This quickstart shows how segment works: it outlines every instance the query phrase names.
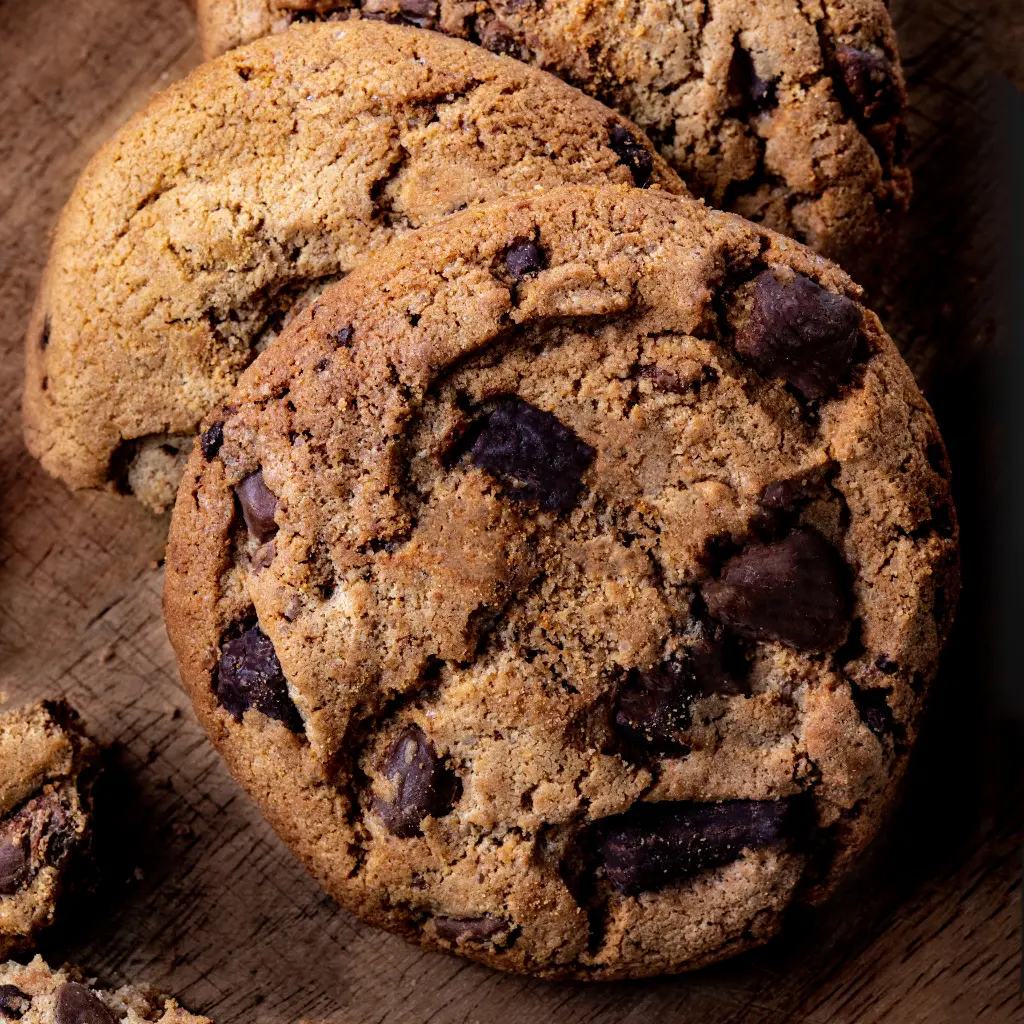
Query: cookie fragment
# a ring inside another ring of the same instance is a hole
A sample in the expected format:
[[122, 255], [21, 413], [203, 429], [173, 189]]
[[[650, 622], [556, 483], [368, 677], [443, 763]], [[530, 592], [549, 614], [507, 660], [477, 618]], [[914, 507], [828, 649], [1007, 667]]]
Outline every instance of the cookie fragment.
[[627, 896], [636, 896], [645, 891], [652, 891], [737, 858], [744, 849], [781, 845], [786, 838], [790, 809], [789, 802], [781, 801], [736, 801], [718, 804], [642, 804], [607, 824], [607, 832], [600, 851], [605, 873], [615, 890]]
[[374, 812], [394, 835], [406, 839], [419, 833], [421, 821], [428, 816], [441, 817], [447, 814], [457, 796], [458, 778], [446, 765], [422, 729], [415, 725], [410, 725], [395, 739], [388, 751], [383, 766], [383, 775], [392, 784], [394, 795], [391, 800], [375, 795], [371, 804]]
[[270, 639], [257, 624], [224, 643], [216, 671], [215, 692], [220, 703], [237, 722], [241, 722], [246, 711], [253, 709], [281, 722], [294, 733], [304, 732], [303, 721], [290, 696], [278, 657]]
[[753, 306], [746, 322], [737, 333], [734, 347], [766, 377], [779, 377], [791, 384], [808, 400], [822, 399], [849, 377], [862, 316], [860, 305], [845, 296], [831, 293], [803, 275], [796, 273], [788, 283], [781, 282], [772, 271], [766, 270], [756, 277]]
[[850, 603], [846, 568], [833, 547], [816, 530], [798, 527], [783, 540], [768, 544], [752, 544], [727, 561], [718, 579], [706, 582], [700, 589], [711, 615], [739, 634], [754, 640], [782, 642], [800, 650], [822, 652], [833, 649], [844, 638], [850, 619]]
[[595, 449], [581, 439], [553, 415], [517, 398], [505, 399], [491, 414], [469, 453], [472, 463], [497, 477], [508, 485], [510, 495], [518, 500], [535, 503], [545, 510], [566, 510], [572, 507], [583, 489], [582, 476], [595, 455]]

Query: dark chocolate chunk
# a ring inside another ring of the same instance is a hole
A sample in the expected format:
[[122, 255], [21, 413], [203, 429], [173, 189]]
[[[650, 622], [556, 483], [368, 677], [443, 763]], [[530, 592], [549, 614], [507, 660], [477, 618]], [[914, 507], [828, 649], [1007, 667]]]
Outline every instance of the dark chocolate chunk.
[[455, 943], [464, 942], [485, 943], [509, 932], [511, 928], [507, 922], [489, 915], [485, 915], [479, 918], [434, 917], [435, 932], [439, 938]]
[[870, 122], [883, 122], [898, 116], [900, 109], [900, 93], [895, 77], [895, 70], [891, 61], [883, 54], [842, 45], [836, 51], [836, 57], [847, 91], [863, 117]]
[[8, 830], [14, 833], [9, 835], [0, 835], [0, 895], [11, 895], [23, 887], [29, 880], [32, 872], [27, 832], [19, 830]]
[[392, 783], [395, 795], [392, 802], [375, 796], [373, 800], [373, 810], [391, 832], [399, 837], [408, 838], [419, 834], [421, 821], [427, 816], [442, 817], [450, 811], [460, 789], [459, 779], [437, 754], [433, 746], [421, 728], [412, 724], [399, 735], [389, 749], [382, 767], [385, 777]]
[[44, 319], [43, 325], [41, 330], [39, 343], [41, 349], [46, 349], [49, 343], [51, 331], [51, 320], [48, 314]]
[[851, 694], [863, 721], [870, 731], [881, 739], [892, 734], [894, 718], [887, 699], [890, 691], [885, 689], [859, 687], [851, 683]]
[[775, 511], [792, 511], [800, 491], [799, 482], [792, 480], [780, 480], [767, 485], [758, 499], [760, 506], [765, 509]]
[[505, 252], [504, 261], [508, 271], [515, 281], [519, 282], [529, 274], [535, 273], [545, 268], [547, 264], [544, 252], [535, 242], [528, 240], [520, 240], [511, 244]]
[[479, 29], [479, 44], [489, 51], [514, 57], [520, 57], [520, 49], [514, 34], [501, 22], [496, 19], [491, 19], [483, 24]]
[[757, 74], [750, 53], [737, 46], [734, 51], [729, 70], [728, 91], [729, 100], [734, 107], [760, 112], [773, 106], [775, 101], [775, 82], [761, 79]]
[[735, 346], [740, 355], [750, 360], [763, 376], [784, 378], [808, 400], [821, 399], [849, 377], [862, 317], [860, 305], [845, 296], [831, 293], [803, 275], [796, 274], [790, 283], [781, 283], [769, 269], [756, 278], [753, 306], [747, 321], [736, 335]]
[[629, 741], [655, 753], [666, 755], [681, 755], [689, 752], [689, 747], [677, 739], [677, 732], [690, 726], [690, 703], [695, 695], [692, 674], [684, 663], [677, 661], [668, 661], [649, 670], [635, 670], [630, 672], [619, 693], [615, 713], [615, 727]]
[[711, 615], [741, 636], [764, 641], [777, 640], [801, 650], [820, 652], [834, 649], [842, 641], [850, 620], [850, 602], [846, 568], [835, 549], [815, 530], [799, 527], [782, 540], [767, 544], [750, 545], [727, 561], [718, 580], [704, 583], [701, 592]]
[[545, 510], [570, 509], [583, 489], [582, 475], [594, 457], [595, 450], [552, 415], [517, 398], [503, 400], [489, 417], [470, 451], [470, 458], [475, 465], [493, 474], [509, 486], [512, 497], [537, 504]]
[[717, 804], [671, 803], [636, 805], [626, 813], [608, 821], [600, 851], [607, 877], [617, 891], [629, 897], [658, 888], [736, 859], [744, 849], [782, 845], [790, 828], [790, 804], [786, 801], [752, 801], [742, 800]]
[[688, 656], [696, 690], [702, 696], [717, 694], [729, 696], [749, 693], [749, 688], [743, 678], [742, 665], [737, 665], [741, 660], [739, 650], [730, 650], [726, 643], [725, 630], [720, 626], [716, 627], [705, 625], [704, 636], [688, 649]]
[[404, 19], [421, 28], [429, 28], [435, 24], [439, 10], [438, 0], [399, 0], [399, 8]]
[[32, 1000], [30, 996], [15, 986], [10, 984], [0, 985], [0, 1017], [9, 1020], [19, 1020], [31, 1006]]
[[650, 183], [653, 170], [653, 156], [629, 130], [621, 125], [613, 125], [610, 130], [609, 141], [610, 146], [625, 166], [629, 169], [635, 185], [640, 188], [646, 188]]
[[224, 421], [219, 421], [214, 423], [203, 432], [200, 439], [201, 449], [206, 460], [211, 461], [216, 457], [224, 441]]
[[282, 669], [271, 640], [257, 625], [224, 643], [215, 676], [214, 690], [219, 701], [238, 723], [246, 710], [253, 709], [283, 723], [294, 733], [304, 732], [302, 719], [290, 696]]
[[331, 335], [331, 340], [336, 348], [347, 347], [351, 347], [351, 343], [354, 332], [353, 326], [346, 326]]
[[276, 534], [278, 527], [274, 517], [278, 502], [276, 497], [265, 484], [261, 469], [242, 480], [235, 490], [241, 504], [247, 529], [259, 543], [264, 543]]
[[117, 1024], [117, 1017], [98, 997], [85, 986], [75, 982], [67, 982], [58, 991], [55, 1004], [54, 1015], [54, 1024]]

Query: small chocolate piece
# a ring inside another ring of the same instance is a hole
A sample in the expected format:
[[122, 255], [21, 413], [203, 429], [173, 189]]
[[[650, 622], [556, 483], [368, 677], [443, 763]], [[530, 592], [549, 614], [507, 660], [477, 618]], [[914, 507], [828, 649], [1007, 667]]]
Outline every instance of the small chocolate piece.
[[510, 245], [504, 255], [504, 261], [508, 271], [515, 281], [519, 282], [528, 275], [544, 269], [547, 265], [546, 257], [543, 251], [535, 242], [528, 240], [518, 240]]
[[814, 529], [798, 528], [782, 540], [768, 544], [752, 544], [727, 561], [718, 580], [706, 582], [700, 589], [711, 615], [742, 636], [761, 641], [779, 641], [801, 650], [819, 652], [834, 649], [842, 640], [850, 620], [850, 603], [846, 568], [835, 549]]
[[276, 497], [265, 484], [261, 469], [242, 480], [235, 490], [240, 502], [248, 531], [260, 544], [264, 543], [276, 534], [278, 527], [274, 517], [278, 502]]
[[511, 928], [507, 922], [489, 915], [485, 915], [479, 918], [434, 917], [435, 930], [438, 937], [456, 944], [463, 942], [485, 943], [509, 932]]
[[888, 675], [894, 674], [899, 671], [899, 667], [897, 663], [891, 660], [885, 655], [879, 655], [875, 663], [879, 671]]
[[419, 834], [421, 821], [427, 816], [442, 817], [450, 811], [460, 787], [458, 778], [438, 756], [432, 744], [419, 726], [410, 724], [391, 745], [382, 767], [385, 776], [392, 784], [396, 795], [391, 802], [374, 795], [372, 806], [374, 812], [394, 835], [405, 839]]
[[632, 743], [662, 755], [684, 755], [689, 752], [689, 747], [677, 739], [677, 732], [690, 726], [690, 703], [695, 695], [692, 674], [684, 663], [672, 660], [648, 670], [631, 671], [619, 693], [615, 714], [615, 725], [619, 732]]
[[851, 683], [851, 693], [862, 719], [869, 730], [881, 739], [892, 734], [894, 718], [887, 699], [890, 691], [885, 689], [859, 687]]
[[764, 111], [775, 104], [775, 82], [762, 79], [757, 75], [752, 57], [749, 52], [737, 46], [734, 51], [729, 71], [728, 96], [734, 107], [749, 108], [756, 112]]
[[212, 461], [218, 453], [224, 441], [224, 421], [219, 421], [214, 423], [202, 433], [200, 441], [202, 453], [207, 462]]
[[300, 733], [304, 731], [303, 721], [290, 696], [285, 678], [271, 640], [257, 625], [224, 643], [215, 676], [214, 690], [219, 701], [237, 722], [241, 722], [245, 711], [253, 709], [285, 724], [292, 732]]
[[48, 346], [51, 332], [51, 320], [49, 315], [46, 315], [44, 319], [39, 342], [40, 348], [45, 350]]
[[630, 171], [635, 185], [640, 188], [645, 188], [649, 185], [653, 170], [653, 156], [635, 137], [628, 129], [620, 125], [613, 125], [610, 130], [609, 143], [611, 148]]
[[897, 117], [900, 111], [900, 97], [892, 62], [883, 54], [842, 45], [836, 51], [836, 58], [847, 90], [862, 116], [869, 122], [882, 122]]
[[117, 1017], [98, 997], [85, 986], [75, 982], [67, 982], [58, 991], [55, 1004], [54, 1015], [54, 1024], [117, 1024]]
[[26, 832], [17, 829], [12, 836], [0, 833], [0, 895], [10, 895], [21, 889], [29, 880], [31, 873], [31, 860], [29, 852], [28, 837]]
[[759, 505], [764, 509], [772, 511], [783, 511], [788, 512], [792, 511], [800, 492], [800, 485], [798, 481], [792, 480], [779, 480], [767, 485], [764, 489], [758, 500]]
[[740, 355], [750, 360], [763, 376], [783, 378], [809, 400], [821, 399], [849, 377], [862, 317], [859, 305], [845, 296], [831, 293], [803, 275], [796, 274], [791, 282], [782, 284], [769, 269], [756, 278], [753, 306], [747, 321], [736, 334], [735, 346]]
[[731, 662], [741, 662], [738, 656], [730, 658], [731, 651], [727, 647], [724, 627], [704, 624], [704, 636], [688, 649], [689, 660], [696, 690], [702, 696], [717, 694], [728, 696], [749, 694], [749, 688], [742, 677], [742, 665], [735, 667]]
[[437, 0], [399, 0], [398, 5], [404, 19], [421, 28], [430, 28], [436, 23], [439, 7]]
[[552, 415], [517, 398], [503, 400], [488, 418], [469, 453], [472, 463], [497, 477], [509, 486], [512, 498], [535, 503], [545, 510], [564, 510], [572, 507], [583, 489], [581, 478], [594, 456], [595, 450]]
[[354, 328], [350, 325], [343, 328], [331, 335], [331, 340], [336, 348], [351, 347], [352, 338], [354, 333]]
[[489, 51], [518, 58], [520, 54], [520, 48], [514, 35], [505, 24], [493, 18], [481, 25], [478, 20], [479, 44]]
[[9, 1020], [19, 1020], [31, 1006], [32, 1000], [30, 996], [15, 986], [10, 984], [0, 985], [0, 1017]]
[[617, 891], [629, 897], [658, 888], [736, 859], [744, 849], [782, 845], [790, 826], [790, 804], [786, 801], [755, 801], [741, 800], [717, 804], [672, 803], [636, 805], [624, 814], [609, 820], [600, 852], [608, 879]]

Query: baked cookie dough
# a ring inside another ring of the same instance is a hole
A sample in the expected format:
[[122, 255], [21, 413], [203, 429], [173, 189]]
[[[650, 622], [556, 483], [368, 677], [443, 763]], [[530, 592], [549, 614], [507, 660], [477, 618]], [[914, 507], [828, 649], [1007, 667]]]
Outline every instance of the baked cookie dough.
[[63, 701], [46, 701], [27, 708], [0, 714], [0, 959], [13, 951], [33, 946], [37, 933], [53, 922], [60, 898], [75, 867], [88, 851], [91, 837], [92, 787], [97, 766], [97, 747], [82, 733], [76, 712]]
[[695, 194], [806, 243], [844, 266], [861, 284], [878, 284], [911, 191], [904, 120], [906, 96], [893, 27], [883, 0], [833, 0], [801, 4], [786, 0], [647, 0], [629, 5], [619, 0], [480, 0], [361, 0], [199, 0], [198, 15], [204, 50], [211, 55], [300, 22], [363, 17], [405, 22], [464, 38], [546, 69], [629, 116], [644, 129]]
[[26, 338], [25, 433], [27, 444], [49, 472], [76, 488], [110, 485], [131, 492], [157, 511], [171, 504], [199, 421], [225, 398], [239, 374], [302, 305], [396, 235], [505, 194], [576, 183], [621, 183], [683, 192], [683, 185], [633, 124], [558, 80], [514, 60], [432, 33], [368, 22], [307, 26], [303, 31], [265, 39], [204, 66], [157, 97], [104, 146], [86, 169], [60, 219], [47, 270]]
[[17, 1021], [21, 1024], [168, 1024], [212, 1024], [207, 1018], [188, 1013], [173, 1000], [159, 994], [147, 986], [126, 986], [114, 991], [99, 988], [77, 968], [52, 969], [38, 955], [26, 966], [13, 962], [0, 963], [0, 1021]]
[[637, 977], [698, 967], [767, 940], [793, 902], [822, 899], [877, 831], [914, 742], [923, 700], [949, 628], [958, 589], [957, 535], [944, 448], [931, 411], [890, 340], [845, 273], [785, 237], [668, 194], [609, 187], [567, 189], [497, 202], [395, 243], [318, 298], [248, 370], [190, 458], [173, 516], [166, 566], [165, 615], [180, 669], [200, 719], [233, 772], [305, 864], [346, 909], [429, 948], [450, 950], [505, 970], [586, 979]]

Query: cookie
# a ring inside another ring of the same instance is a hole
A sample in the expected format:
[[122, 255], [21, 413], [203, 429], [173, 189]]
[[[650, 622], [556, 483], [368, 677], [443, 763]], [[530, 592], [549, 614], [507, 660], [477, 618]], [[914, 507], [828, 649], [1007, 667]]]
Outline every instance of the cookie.
[[82, 861], [90, 846], [91, 790], [97, 766], [97, 748], [81, 731], [76, 713], [67, 703], [46, 701], [27, 708], [0, 714], [0, 959], [12, 951], [31, 947], [38, 932], [53, 922], [59, 900], [76, 865]]
[[499, 968], [549, 977], [620, 979], [695, 968], [766, 940], [789, 905], [824, 897], [876, 832], [907, 759], [957, 598], [957, 532], [944, 449], [932, 414], [892, 343], [845, 273], [787, 238], [665, 192], [572, 188], [497, 202], [395, 243], [320, 297], [250, 368], [189, 461], [172, 520], [163, 599], [169, 634], [198, 715], [234, 774], [317, 879], [354, 914], [433, 949], [448, 949]]
[[196, 426], [227, 395], [240, 373], [300, 307], [394, 236], [505, 193], [596, 181], [684, 191], [681, 183], [631, 123], [549, 75], [463, 42], [406, 28], [365, 22], [316, 26], [259, 42], [205, 66], [157, 97], [99, 152], [81, 178], [61, 218], [26, 341], [25, 432], [27, 444], [49, 472], [76, 488], [110, 485], [134, 494], [155, 510], [171, 505]]
[[14, 962], [0, 963], [0, 1019], [28, 1024], [126, 1024], [210, 1024], [208, 1018], [193, 1015], [180, 1007], [176, 1001], [159, 994], [147, 986], [126, 986], [113, 991], [100, 988], [77, 968], [67, 967], [55, 970], [37, 956], [26, 966]]
[[883, 0], [827, 0], [820, 4], [799, 4], [786, 0], [715, 0], [681, 3], [646, 0], [627, 9], [613, 0], [553, 0], [496, 0], [474, 4], [447, 0], [199, 0], [198, 17], [205, 52], [211, 55], [300, 22], [365, 17], [405, 22], [471, 40], [495, 52], [510, 54], [551, 72], [626, 114], [644, 129], [697, 196], [798, 239], [840, 263], [863, 285], [878, 285], [911, 190], [904, 122], [906, 95], [893, 27]]

